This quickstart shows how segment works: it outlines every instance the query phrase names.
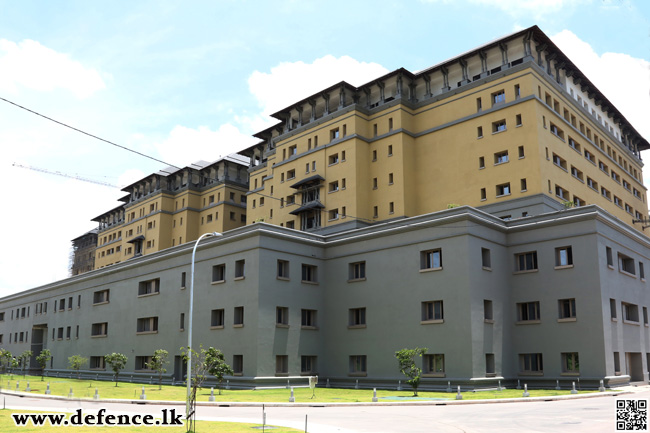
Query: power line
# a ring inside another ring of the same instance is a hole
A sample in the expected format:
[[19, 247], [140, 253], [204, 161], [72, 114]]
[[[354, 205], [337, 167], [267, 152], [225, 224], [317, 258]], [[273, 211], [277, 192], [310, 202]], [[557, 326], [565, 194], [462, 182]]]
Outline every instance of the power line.
[[180, 170], [181, 168], [156, 158], [113, 142], [102, 138], [79, 129], [67, 124], [44, 115], [40, 113], [20, 105], [4, 98], [0, 97], [0, 100], [4, 101], [15, 106], [31, 113], [68, 128], [83, 134], [125, 150], [166, 165]]

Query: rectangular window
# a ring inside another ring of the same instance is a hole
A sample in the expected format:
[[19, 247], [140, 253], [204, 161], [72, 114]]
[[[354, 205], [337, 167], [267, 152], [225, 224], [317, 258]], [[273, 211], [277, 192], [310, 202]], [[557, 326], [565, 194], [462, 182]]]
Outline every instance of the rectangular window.
[[366, 271], [365, 267], [367, 262], [363, 262], [349, 263], [349, 280], [361, 280], [366, 278]]
[[613, 267], [613, 257], [612, 250], [610, 247], [606, 247], [606, 261], [608, 266]]
[[530, 252], [515, 254], [515, 261], [516, 271], [519, 272], [537, 270], [538, 268], [537, 257], [537, 253], [536, 251]]
[[89, 364], [89, 368], [92, 370], [104, 370], [105, 368], [105, 363], [104, 356], [90, 356]]
[[521, 159], [525, 157], [525, 153], [524, 146], [519, 146], [518, 149], [518, 155], [519, 159]]
[[643, 309], [643, 315], [644, 325], [648, 325], [648, 311], [647, 307], [644, 306]]
[[442, 299], [435, 301], [427, 301], [421, 303], [421, 312], [422, 322], [441, 322], [444, 320], [443, 303]]
[[245, 260], [239, 260], [235, 262], [235, 279], [243, 279], [245, 276]]
[[441, 249], [425, 251], [420, 252], [420, 270], [433, 269], [442, 269], [442, 258]]
[[567, 164], [565, 160], [558, 155], [554, 153], [553, 154], [553, 163], [557, 166], [561, 168], [566, 171], [567, 169]]
[[516, 117], [516, 126], [522, 126], [522, 118], [521, 114], [517, 114]]
[[634, 304], [631, 304], [623, 302], [620, 304], [622, 305], [623, 317], [624, 321], [638, 323], [639, 321], [639, 317], [638, 306]]
[[539, 301], [531, 302], [517, 303], [517, 314], [518, 322], [540, 321], [540, 305]]
[[331, 130], [330, 131], [330, 139], [333, 140], [338, 139], [340, 135], [340, 133], [339, 128], [335, 128]]
[[377, 150], [373, 150], [372, 153], [372, 162], [377, 161]]
[[527, 181], [524, 177], [523, 179], [520, 179], [520, 182], [521, 192], [526, 192], [527, 190]]
[[244, 325], [244, 306], [234, 307], [234, 326], [239, 327], [240, 327]]
[[620, 374], [621, 371], [620, 362], [619, 352], [614, 352], [614, 367], [615, 373]]
[[541, 353], [533, 353], [529, 354], [519, 354], [520, 373], [526, 374], [529, 373], [543, 373], [543, 362]]
[[598, 164], [600, 170], [608, 174], [609, 174], [609, 171], [608, 166], [601, 161], [599, 161]]
[[560, 247], [555, 249], [555, 262], [556, 267], [564, 267], [573, 265], [572, 254], [572, 249], [570, 245], [566, 247]]
[[505, 92], [504, 90], [500, 90], [492, 94], [492, 106], [505, 102]]
[[394, 146], [390, 145], [388, 147], [388, 155], [389, 157], [393, 155], [393, 147]]
[[496, 186], [496, 195], [497, 197], [501, 196], [510, 195], [511, 191], [510, 187], [510, 183], [504, 183], [506, 184], [501, 184]]
[[502, 120], [495, 122], [492, 123], [492, 132], [495, 133], [501, 132], [506, 130], [506, 123], [505, 119], [503, 120]]
[[152, 333], [158, 333], [158, 317], [148, 317], [146, 318], [141, 318], [137, 319], [137, 334]]
[[337, 220], [339, 217], [339, 215], [338, 208], [334, 209], [333, 209], [328, 212], [328, 220], [331, 221]]
[[587, 150], [584, 150], [584, 155], [586, 159], [594, 164], [595, 164], [595, 157], [592, 153]]
[[478, 126], [480, 127], [477, 127], [477, 138], [481, 138], [483, 137], [483, 133], [482, 126]]
[[496, 375], [495, 362], [495, 358], [493, 353], [487, 353], [485, 354], [486, 360], [486, 376], [489, 377], [494, 376]]
[[223, 309], [213, 309], [215, 310], [211, 310], [211, 320], [210, 324], [211, 328], [223, 328], [224, 326], [225, 314], [225, 310]]
[[103, 304], [109, 302], [109, 299], [110, 289], [104, 289], [106, 290], [102, 290], [94, 292], [93, 297], [93, 305]]
[[136, 356], [135, 359], [135, 371], [149, 371], [152, 369], [148, 366], [150, 366], [152, 361], [152, 356]]
[[644, 265], [643, 262], [639, 262], [639, 275], [642, 281], [643, 280], [645, 279]]
[[232, 365], [233, 371], [235, 375], [242, 375], [243, 373], [243, 355], [233, 355], [233, 361]]
[[444, 360], [444, 354], [424, 354], [423, 357], [423, 373], [429, 375], [444, 375], [445, 371]]
[[278, 260], [277, 263], [277, 278], [280, 279], [289, 279], [289, 261], [282, 260]]
[[185, 329], [185, 315], [184, 313], [180, 313], [180, 317], [179, 330], [182, 331]]
[[139, 282], [138, 291], [138, 296], [144, 296], [156, 294], [160, 293], [160, 279], [151, 279], [153, 280], [143, 281]]
[[481, 248], [482, 267], [486, 269], [491, 269], [491, 254], [490, 249], [485, 248]]
[[276, 355], [276, 367], [275, 371], [276, 375], [283, 375], [288, 374], [288, 356], [286, 355]]
[[619, 253], [618, 254], [619, 271], [633, 275], [636, 275], [635, 264], [634, 259], [623, 254]]
[[289, 314], [289, 309], [286, 307], [276, 307], [276, 326], [288, 326]]
[[[66, 331], [66, 339], [68, 339], [68, 341], [71, 337], [71, 326], [67, 326]], [[22, 340], [22, 334], [23, 334], [21, 331], [21, 342]]]
[[485, 168], [485, 160], [483, 156], [482, 156], [480, 157], [479, 158], [479, 169], [481, 169]]
[[96, 323], [92, 324], [91, 331], [91, 336], [94, 337], [103, 337], [107, 336], [107, 332], [108, 324], [107, 322], [103, 322], [101, 323]]
[[565, 319], [576, 319], [576, 303], [574, 297], [569, 299], [562, 299], [558, 300], [559, 318], [560, 320]]
[[310, 375], [314, 375], [317, 371], [316, 365], [317, 365], [317, 356], [309, 356], [301, 355], [301, 374]]
[[498, 152], [494, 154], [494, 164], [496, 165], [508, 162], [509, 161], [508, 152], [509, 151], [501, 151], [503, 152]]
[[577, 374], [580, 372], [579, 367], [579, 357], [577, 352], [572, 353], [561, 353], [562, 361], [562, 372], [565, 373]]
[[63, 327], [59, 327], [57, 333], [57, 339], [62, 341], [64, 333], [64, 329]]
[[287, 171], [287, 177], [286, 175], [287, 180], [290, 180], [295, 178], [295, 169], [292, 169]]
[[367, 359], [366, 355], [354, 355], [349, 357], [349, 373], [352, 375], [365, 375], [367, 372]]
[[493, 302], [490, 300], [484, 300], [484, 321], [488, 322], [493, 321], [494, 318], [493, 313]]
[[305, 309], [301, 309], [301, 328], [316, 328], [317, 324], [316, 317], [317, 319], [317, 310]]
[[617, 318], [616, 300], [611, 298], [610, 299], [610, 315], [611, 319], [616, 320]]
[[349, 310], [349, 316], [348, 327], [366, 327], [366, 308], [354, 308]]
[[581, 152], [581, 150], [580, 146], [573, 138], [569, 137], [569, 146], [575, 150], [579, 152]]
[[225, 272], [226, 268], [225, 264], [220, 264], [212, 267], [212, 283], [216, 283], [218, 282], [220, 283], [225, 281]]
[[317, 266], [305, 264], [302, 264], [301, 270], [302, 272], [302, 282], [317, 282]]
[[482, 101], [480, 97], [476, 99], [477, 112], [480, 112], [482, 109]]
[[480, 192], [481, 200], [486, 200], [486, 190], [485, 188], [481, 188]]
[[330, 182], [329, 185], [328, 191], [331, 192], [337, 192], [339, 189], [339, 182], [337, 181], [332, 181], [334, 182]]

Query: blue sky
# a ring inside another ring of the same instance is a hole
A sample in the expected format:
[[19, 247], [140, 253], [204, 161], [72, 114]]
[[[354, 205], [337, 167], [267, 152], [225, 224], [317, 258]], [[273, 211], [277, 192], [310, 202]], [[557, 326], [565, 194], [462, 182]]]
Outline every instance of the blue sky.
[[[393, 69], [420, 70], [501, 36], [536, 24], [557, 43], [641, 132], [650, 138], [650, 2], [618, 0], [520, 0], [284, 1], [115, 1], [108, 3], [81, 1], [0, 1], [0, 96], [99, 136], [182, 167], [197, 159], [212, 160], [257, 142], [251, 135], [275, 122], [267, 114], [342, 79], [358, 85]], [[159, 168], [163, 165], [63, 128], [0, 100], [0, 141], [5, 181], [2, 220], [4, 247], [0, 253], [0, 297], [66, 277], [71, 239], [93, 228], [92, 218], [118, 205], [120, 190], [14, 167], [13, 162], [123, 186]]]

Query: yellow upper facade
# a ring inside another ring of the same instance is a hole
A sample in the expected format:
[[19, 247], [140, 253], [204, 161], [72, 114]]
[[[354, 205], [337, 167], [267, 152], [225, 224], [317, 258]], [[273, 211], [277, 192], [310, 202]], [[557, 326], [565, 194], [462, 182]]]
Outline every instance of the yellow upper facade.
[[367, 223], [437, 211], [457, 204], [499, 210], [499, 216], [512, 218], [526, 216], [531, 212], [518, 199], [504, 206], [498, 204], [517, 199], [546, 197], [561, 206], [596, 204], [637, 229], [642, 225], [633, 221], [647, 218], [648, 210], [640, 153], [650, 145], [537, 27], [532, 27], [416, 74], [400, 69], [357, 88], [342, 82], [305, 99], [273, 115], [283, 122], [255, 135], [264, 141], [244, 151], [251, 159], [247, 216], [250, 222], [259, 220], [301, 230], [325, 229], [348, 222]]
[[223, 232], [246, 224], [247, 167], [240, 158], [233, 157], [225, 158], [211, 164], [200, 162], [183, 169], [168, 169], [151, 175], [125, 188], [129, 195], [123, 198], [124, 204], [95, 218], [99, 225], [97, 248], [95, 252], [95, 270], [128, 259], [195, 240], [202, 234], [208, 232]]

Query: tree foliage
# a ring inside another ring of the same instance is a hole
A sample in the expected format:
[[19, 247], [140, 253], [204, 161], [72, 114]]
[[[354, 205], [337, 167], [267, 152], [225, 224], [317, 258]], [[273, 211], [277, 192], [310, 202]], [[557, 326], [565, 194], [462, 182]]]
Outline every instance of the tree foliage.
[[161, 389], [162, 375], [167, 372], [165, 365], [170, 363], [167, 361], [168, 355], [168, 351], [161, 349], [157, 349], [152, 357], [151, 362], [146, 363], [146, 368], [153, 370], [157, 372], [159, 376], [159, 389]]
[[11, 352], [9, 350], [5, 349], [0, 349], [0, 364], [2, 365], [3, 369], [3, 373], [6, 373], [7, 369], [11, 367], [13, 356]]
[[23, 376], [25, 376], [25, 369], [26, 369], [33, 354], [34, 353], [30, 350], [26, 350], [20, 354], [17, 359], [21, 369]]
[[396, 352], [395, 355], [398, 361], [400, 372], [408, 378], [406, 383], [412, 386], [415, 397], [418, 395], [417, 390], [421, 379], [422, 369], [418, 367], [415, 361], [415, 357], [421, 357], [429, 350], [426, 348], [407, 349], [405, 348]]
[[221, 394], [223, 378], [227, 375], [233, 375], [234, 373], [232, 368], [225, 360], [225, 356], [220, 350], [210, 347], [206, 352], [206, 361], [208, 373], [214, 376], [218, 379], [219, 383], [218, 391], [220, 395]]
[[112, 370], [115, 374], [115, 386], [118, 387], [118, 379], [119, 373], [126, 365], [128, 359], [125, 354], [117, 353], [113, 353], [105, 355], [104, 359], [107, 364], [109, 364]]
[[80, 371], [83, 366], [88, 362], [88, 358], [84, 357], [80, 355], [74, 355], [68, 358], [69, 364], [69, 368], [74, 370], [77, 371], [78, 378], [80, 378]]
[[43, 349], [40, 354], [36, 357], [36, 360], [38, 364], [41, 369], [41, 377], [43, 381], [44, 379], [44, 373], [46, 368], [49, 361], [52, 357], [51, 353], [49, 349]]

